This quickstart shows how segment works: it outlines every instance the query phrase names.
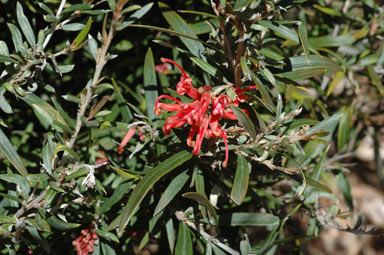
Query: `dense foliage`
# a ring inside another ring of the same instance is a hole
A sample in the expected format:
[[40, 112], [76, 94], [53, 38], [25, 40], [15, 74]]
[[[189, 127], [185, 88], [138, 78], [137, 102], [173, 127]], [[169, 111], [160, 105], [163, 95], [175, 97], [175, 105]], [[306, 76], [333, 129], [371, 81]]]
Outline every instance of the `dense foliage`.
[[[384, 46], [384, 9], [381, 1], [232, 0], [170, 1], [86, 0], [82, 1], [44, 0], [4, 1], [0, 2], [0, 167], [0, 250], [2, 254], [135, 254], [142, 248], [160, 254], [291, 254], [304, 251], [310, 239], [317, 236], [320, 228], [331, 227], [355, 233], [381, 234], [381, 228], [365, 229], [360, 216], [355, 226], [344, 226], [338, 220], [353, 215], [354, 206], [347, 177], [350, 164], [363, 137], [373, 136], [375, 162], [380, 183], [384, 185], [378, 137], [383, 121], [382, 113]], [[319, 202], [321, 198], [329, 199], [327, 205]]]

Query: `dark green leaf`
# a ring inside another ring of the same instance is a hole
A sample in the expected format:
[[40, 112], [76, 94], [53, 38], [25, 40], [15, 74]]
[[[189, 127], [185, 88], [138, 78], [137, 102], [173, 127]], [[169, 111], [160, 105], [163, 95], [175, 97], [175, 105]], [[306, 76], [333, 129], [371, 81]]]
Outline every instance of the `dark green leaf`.
[[57, 217], [53, 215], [47, 219], [47, 222], [53, 227], [60, 230], [65, 231], [80, 227], [82, 225], [77, 223], [72, 223], [66, 222], [57, 218]]
[[125, 28], [129, 25], [134, 23], [136, 21], [142, 17], [152, 8], [153, 4], [154, 3], [149, 3], [140, 8], [134, 13], [127, 18], [127, 21], [125, 21], [116, 29], [120, 30]]
[[78, 11], [87, 10], [93, 8], [93, 5], [91, 4], [75, 4], [73, 5], [69, 6], [71, 7], [65, 8], [62, 12], [62, 14]]
[[255, 140], [257, 136], [256, 130], [252, 122], [245, 112], [243, 111], [239, 108], [233, 105], [230, 106], [231, 109], [234, 113], [240, 123], [248, 133], [249, 133], [253, 140]]
[[343, 194], [344, 199], [346, 203], [349, 207], [352, 212], [354, 207], [352, 197], [350, 184], [348, 180], [343, 172], [341, 172], [337, 175], [337, 179], [338, 187], [339, 191]]
[[342, 108], [343, 116], [340, 118], [338, 131], [337, 138], [337, 147], [339, 152], [341, 152], [345, 146], [348, 141], [349, 136], [352, 126], [353, 108], [353, 104], [350, 105]]
[[16, 151], [6, 136], [0, 128], [0, 149], [7, 158], [20, 174], [25, 177], [29, 174], [24, 166], [24, 165]]
[[[118, 224], [119, 228], [118, 233], [120, 234], [123, 232], [129, 221], [139, 207], [141, 202], [152, 187], [159, 179], [187, 161], [192, 157], [191, 153], [186, 151], [182, 151], [178, 153], [167, 159], [154, 168], [148, 171], [145, 177], [138, 183], [136, 187], [133, 191], [126, 205], [123, 209], [120, 220]], [[117, 226], [109, 224], [108, 230], [115, 228]]]
[[25, 200], [29, 198], [28, 197], [30, 190], [30, 186], [26, 178], [22, 176], [15, 174], [0, 174], [0, 179], [5, 181], [8, 182], [13, 183], [17, 185], [16, 188], [18, 193], [22, 195], [22, 196]]
[[191, 234], [189, 228], [186, 223], [182, 222], [179, 223], [179, 228], [177, 240], [175, 250], [175, 255], [192, 255], [193, 253], [192, 243]]
[[354, 43], [355, 39], [350, 35], [343, 35], [335, 37], [330, 35], [325, 35], [327, 36], [323, 36], [315, 38], [311, 38], [310, 37], [309, 42], [311, 46], [316, 48], [331, 47], [336, 47], [344, 45], [351, 45]]
[[293, 41], [297, 43], [299, 43], [299, 38], [297, 32], [283, 25], [279, 24], [276, 25], [274, 24], [270, 21], [264, 20], [260, 20], [258, 23], [261, 25], [266, 27], [281, 35], [283, 38], [292, 40]]
[[82, 43], [86, 36], [87, 36], [92, 24], [92, 19], [90, 16], [85, 26], [80, 32], [77, 36], [74, 41], [75, 48], [79, 46]]
[[[197, 38], [197, 37], [192, 31], [183, 19], [167, 5], [164, 3], [160, 2], [158, 3], [164, 17], [172, 28], [174, 30], [180, 33], [185, 34], [193, 38]], [[199, 42], [179, 36], [180, 39], [192, 54], [203, 59], [205, 59], [204, 55], [205, 49], [203, 45]]]
[[186, 197], [192, 199], [196, 201], [200, 204], [204, 206], [208, 211], [212, 219], [213, 218], [214, 220], [214, 225], [217, 224], [217, 216], [216, 212], [214, 208], [210, 202], [205, 195], [201, 194], [197, 192], [187, 192], [189, 193], [185, 193], [181, 196]]
[[17, 3], [16, 11], [17, 13], [17, 18], [19, 25], [27, 40], [30, 46], [33, 48], [36, 46], [36, 39], [30, 23], [29, 23], [28, 19], [25, 15], [23, 11], [23, 9], [20, 3], [18, 1]]
[[248, 188], [249, 179], [250, 171], [248, 164], [248, 162], [244, 156], [238, 153], [237, 158], [237, 167], [235, 177], [232, 188], [231, 193], [231, 198], [237, 205], [241, 205], [246, 195]]
[[165, 190], [160, 199], [155, 209], [154, 215], [158, 214], [161, 211], [167, 206], [178, 193], [189, 179], [190, 177], [187, 173], [187, 171], [184, 171], [172, 180], [171, 182]]
[[309, 46], [307, 30], [306, 25], [304, 22], [301, 22], [299, 26], [299, 38], [301, 43], [306, 57], [309, 64], [310, 58], [310, 46]]
[[146, 54], [144, 62], [144, 71], [143, 73], [144, 77], [145, 99], [146, 97], [147, 112], [150, 119], [153, 120], [155, 119], [155, 115], [154, 111], [155, 103], [158, 97], [158, 93], [156, 74], [153, 56], [151, 48], [149, 48]]
[[280, 220], [279, 217], [275, 216], [271, 214], [261, 213], [245, 213], [241, 212], [239, 213], [234, 213], [227, 215], [220, 215], [219, 218], [219, 225], [228, 226], [273, 226], [279, 224]]

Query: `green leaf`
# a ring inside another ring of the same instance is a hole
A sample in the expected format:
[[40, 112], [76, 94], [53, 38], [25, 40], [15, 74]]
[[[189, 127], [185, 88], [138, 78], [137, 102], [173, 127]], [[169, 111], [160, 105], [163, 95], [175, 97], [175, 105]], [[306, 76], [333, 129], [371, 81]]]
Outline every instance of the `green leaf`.
[[333, 8], [329, 8], [321, 6], [317, 4], [315, 4], [312, 6], [322, 12], [331, 16], [342, 16], [342, 14], [340, 12]]
[[214, 77], [217, 77], [218, 73], [218, 71], [215, 67], [211, 65], [207, 62], [204, 60], [200, 58], [194, 57], [189, 58], [202, 69], [209, 74]]
[[[197, 37], [186, 23], [176, 12], [172, 10], [169, 6], [162, 2], [158, 2], [159, 6], [161, 10], [162, 14], [172, 29], [180, 33], [185, 34], [191, 37], [198, 39]], [[192, 54], [205, 60], [204, 54], [205, 50], [204, 45], [199, 42], [179, 36], [180, 39]]]
[[382, 95], [384, 95], [384, 88], [381, 82], [380, 77], [371, 65], [369, 65], [368, 67], [367, 65], [368, 74], [371, 80], [372, 84], [374, 84]]
[[309, 62], [308, 62], [306, 57], [304, 56], [299, 56], [291, 57], [289, 58], [291, 66], [292, 66], [292, 71], [296, 71], [302, 69], [320, 68], [329, 69], [335, 71], [343, 71], [342, 67], [332, 60], [326, 57], [320, 57], [316, 55], [310, 55]]
[[22, 195], [22, 196], [25, 200], [29, 198], [28, 197], [30, 190], [30, 186], [26, 178], [22, 176], [15, 174], [0, 174], [0, 179], [1, 179], [7, 182], [13, 183], [17, 185], [16, 188], [17, 192]]
[[98, 214], [103, 214], [109, 210], [112, 206], [121, 200], [124, 195], [128, 192], [129, 192], [129, 188], [133, 185], [132, 184], [131, 182], [127, 182], [125, 183], [120, 183], [115, 190], [111, 197], [110, 197], [103, 202], [100, 207]]
[[110, 232], [104, 231], [99, 229], [98, 228], [95, 232], [100, 236], [108, 240], [115, 241], [113, 242], [119, 243], [119, 241], [118, 237], [114, 234]]
[[229, 106], [237, 118], [240, 123], [244, 128], [250, 135], [254, 141], [256, 141], [255, 140], [257, 136], [256, 130], [252, 122], [246, 113], [240, 109], [240, 108], [233, 105]]
[[140, 8], [127, 18], [127, 21], [125, 21], [120, 25], [116, 28], [119, 30], [126, 28], [128, 25], [132, 24], [142, 17], [152, 8], [153, 4], [154, 3], [149, 3]]
[[337, 182], [339, 191], [342, 193], [345, 201], [349, 207], [352, 212], [354, 207], [352, 197], [350, 184], [344, 173], [341, 170], [337, 176]]
[[24, 166], [24, 165], [16, 151], [6, 136], [0, 128], [0, 149], [7, 158], [20, 174], [25, 177], [29, 174]]
[[339, 121], [339, 120], [343, 115], [343, 113], [342, 112], [338, 112], [336, 113], [330, 117], [325, 119], [319, 123], [312, 127], [304, 133], [304, 137], [305, 136], [311, 135], [317, 132], [329, 132], [330, 134], [326, 137], [322, 137], [322, 139], [328, 142], [330, 141], [331, 137], [331, 133], [336, 127]]
[[253, 71], [249, 69], [249, 73], [251, 77], [253, 82], [258, 86], [259, 90], [260, 93], [266, 105], [267, 104], [274, 112], [274, 104], [271, 98], [269, 91], [266, 87]]
[[306, 181], [308, 185], [319, 190], [329, 193], [332, 193], [332, 190], [323, 184], [307, 176], [306, 177]]
[[133, 116], [129, 108], [126, 104], [127, 103], [122, 94], [118, 85], [114, 79], [112, 79], [112, 83], [114, 90], [114, 95], [115, 93], [117, 103], [119, 104], [120, 110], [122, 117], [123, 122], [128, 123], [133, 119]]
[[57, 144], [55, 149], [53, 153], [53, 155], [55, 155], [60, 152], [63, 151], [65, 151], [75, 159], [76, 161], [80, 161], [80, 160], [79, 156], [74, 152], [76, 151], [74, 151], [67, 146], [62, 144]]
[[308, 64], [310, 60], [310, 46], [309, 46], [307, 30], [306, 25], [304, 22], [301, 22], [299, 26], [299, 31], [298, 29], [299, 34], [299, 38], [303, 48], [305, 55], [307, 59]]
[[50, 104], [39, 97], [32, 93], [28, 93], [25, 97], [22, 97], [23, 102], [24, 101], [35, 110], [35, 114], [39, 117], [39, 119], [46, 128], [48, 128], [48, 125], [53, 123], [54, 120], [56, 120], [61, 124], [65, 126], [68, 126], [64, 119], [55, 108], [50, 105]]
[[167, 206], [183, 187], [190, 177], [187, 173], [187, 170], [186, 170], [173, 179], [166, 189], [165, 190], [156, 206], [155, 210], [154, 215], [158, 214], [161, 211]]
[[281, 35], [283, 38], [292, 40], [298, 44], [299, 42], [299, 38], [297, 32], [283, 25], [279, 24], [275, 25], [270, 21], [264, 20], [260, 20], [258, 23], [263, 26], [268, 28]]
[[35, 36], [30, 23], [29, 23], [28, 19], [25, 15], [23, 11], [23, 9], [20, 3], [18, 1], [17, 4], [16, 10], [17, 16], [17, 18], [19, 25], [29, 44], [32, 48], [35, 48], [36, 44], [36, 41]]
[[69, 6], [71, 7], [65, 8], [62, 12], [62, 14], [78, 11], [88, 10], [94, 7], [93, 6], [92, 4], [75, 4], [73, 5]]
[[50, 174], [52, 174], [52, 163], [54, 150], [56, 146], [56, 143], [53, 141], [52, 136], [54, 135], [49, 135], [46, 143], [43, 147], [42, 152], [42, 161], [43, 159], [42, 167]]
[[30, 56], [30, 54], [26, 48], [24, 47], [23, 42], [22, 36], [19, 29], [14, 25], [10, 23], [7, 24], [11, 32], [12, 39], [16, 52], [19, 52], [23, 54], [24, 55]]
[[352, 128], [353, 105], [352, 103], [351, 105], [342, 108], [343, 116], [340, 118], [338, 131], [337, 138], [337, 147], [339, 152], [341, 152], [348, 141], [349, 136], [351, 128]]
[[189, 228], [186, 223], [182, 222], [179, 223], [179, 228], [177, 240], [175, 250], [175, 255], [191, 255], [193, 254], [193, 250], [192, 243], [191, 234]]
[[328, 87], [326, 94], [327, 96], [331, 95], [336, 86], [337, 86], [342, 79], [343, 78], [345, 77], [345, 73], [343, 72], [336, 72], [335, 76], [333, 77], [332, 81]]
[[198, 192], [187, 192], [189, 193], [185, 193], [181, 196], [191, 199], [192, 199], [196, 201], [200, 204], [204, 206], [208, 211], [211, 217], [212, 218], [214, 219], [214, 223], [212, 224], [216, 225], [218, 221], [216, 212], [213, 206], [207, 198], [206, 196]]
[[231, 193], [231, 198], [237, 205], [241, 205], [246, 195], [248, 188], [249, 179], [250, 171], [248, 164], [248, 162], [244, 156], [238, 153], [237, 158], [237, 167], [235, 177], [232, 188]]
[[345, 45], [352, 45], [355, 41], [355, 40], [352, 35], [346, 35], [336, 36], [336, 37], [329, 35], [325, 35], [327, 36], [323, 36], [315, 38], [310, 38], [309, 41], [310, 45], [315, 48], [332, 47], [337, 47]]
[[175, 236], [176, 238], [174, 226], [173, 221], [171, 216], [165, 225], [167, 236], [168, 241], [171, 253], [173, 254], [174, 252]]
[[263, 213], [252, 213], [240, 212], [238, 213], [234, 213], [227, 215], [220, 215], [219, 218], [219, 225], [226, 226], [273, 226], [279, 224], [280, 220], [279, 217], [275, 216], [271, 214]]
[[9, 57], [9, 50], [7, 45], [4, 41], [0, 40], [0, 55], [2, 55], [2, 57]]
[[234, 10], [240, 10], [249, 6], [249, 4], [254, 0], [236, 0], [235, 4], [234, 5]]
[[325, 69], [313, 68], [309, 68], [305, 69], [301, 69], [294, 71], [286, 72], [277, 74], [278, 77], [285, 78], [295, 81], [298, 81], [313, 77], [324, 73], [326, 71]]
[[0, 86], [0, 105], [1, 111], [2, 109], [5, 113], [10, 114], [12, 113], [12, 109], [10, 105], [4, 96], [5, 91], [6, 93], [6, 88], [2, 86], [1, 88]]
[[154, 111], [155, 103], [158, 97], [158, 93], [156, 74], [153, 56], [151, 48], [150, 47], [147, 51], [144, 62], [144, 73], [143, 71], [144, 79], [145, 96], [146, 100], [147, 110], [148, 115], [151, 120], [154, 120], [156, 116], [155, 115]]
[[92, 19], [90, 16], [85, 26], [80, 32], [77, 36], [74, 41], [75, 48], [77, 48], [83, 41], [88, 34], [92, 24]]
[[81, 225], [82, 224], [74, 223], [69, 223], [61, 220], [56, 217], [56, 216], [53, 215], [47, 219], [47, 222], [53, 227], [60, 230], [65, 231], [80, 227]]
[[[192, 158], [192, 154], [187, 151], [181, 151], [162, 162], [157, 166], [148, 171], [148, 173], [141, 180], [133, 191], [126, 205], [123, 209], [120, 220], [118, 223], [119, 228], [118, 233], [122, 234], [124, 230], [131, 218], [138, 209], [142, 200], [156, 182], [161, 178], [170, 172], [177, 167], [181, 165], [187, 161]], [[115, 224], [110, 224], [107, 230], [115, 228]]]

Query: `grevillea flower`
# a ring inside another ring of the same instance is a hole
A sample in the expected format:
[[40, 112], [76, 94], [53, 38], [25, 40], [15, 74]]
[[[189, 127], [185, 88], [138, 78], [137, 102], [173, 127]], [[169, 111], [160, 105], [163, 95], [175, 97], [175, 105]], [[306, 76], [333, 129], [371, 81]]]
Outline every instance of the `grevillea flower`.
[[[219, 137], [223, 139], [225, 147], [225, 158], [222, 165], [226, 168], [229, 154], [228, 150], [227, 135], [219, 123], [220, 119], [238, 120], [230, 107], [232, 105], [238, 106], [240, 102], [244, 102], [247, 98], [244, 92], [250, 89], [257, 88], [257, 86], [252, 86], [244, 89], [238, 88], [232, 88], [237, 96], [233, 101], [229, 96], [224, 94], [220, 95], [216, 95], [213, 91], [211, 86], [204, 86], [197, 89], [192, 86], [192, 80], [186, 73], [181, 66], [172, 60], [165, 58], [161, 58], [162, 63], [172, 63], [180, 69], [182, 74], [180, 80], [176, 86], [177, 93], [181, 95], [187, 95], [194, 100], [190, 103], [183, 103], [177, 99], [167, 95], [162, 95], [157, 98], [155, 105], [155, 114], [160, 115], [162, 110], [176, 112], [166, 120], [163, 130], [165, 135], [170, 135], [172, 128], [180, 128], [186, 124], [191, 125], [187, 140], [187, 145], [194, 148], [192, 152], [195, 156], [199, 154], [204, 137], [214, 138]], [[170, 104], [160, 102], [161, 99], [168, 99], [174, 102]]]

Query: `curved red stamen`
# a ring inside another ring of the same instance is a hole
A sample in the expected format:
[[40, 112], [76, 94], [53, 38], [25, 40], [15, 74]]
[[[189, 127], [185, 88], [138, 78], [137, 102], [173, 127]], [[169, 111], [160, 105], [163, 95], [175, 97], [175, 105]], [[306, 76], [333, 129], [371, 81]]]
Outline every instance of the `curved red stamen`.
[[118, 148], [118, 154], [122, 154], [124, 150], [125, 145], [126, 145], [133, 136], [135, 134], [136, 128], [137, 127], [132, 127], [134, 128], [129, 129], [126, 135], [121, 143]]
[[244, 92], [252, 89], [256, 89], [259, 87], [256, 85], [252, 86], [250, 86], [246, 88], [239, 90], [242, 92]]
[[184, 70], [179, 64], [172, 60], [167, 58], [163, 58], [163, 56], [160, 60], [164, 63], [168, 62], [173, 64], [179, 68], [182, 73], [182, 74], [184, 77], [189, 78], [188, 74], [186, 74], [186, 72]]
[[226, 133], [220, 128], [221, 135], [225, 145], [225, 159], [222, 164], [222, 165], [225, 169], [227, 166], [227, 164], [229, 156], [229, 150], [226, 138]]
[[190, 147], [194, 147], [195, 143], [195, 141], [193, 141], [193, 139], [198, 129], [198, 126], [192, 125], [189, 132], [187, 139], [187, 145]]
[[209, 121], [210, 118], [205, 118], [203, 119], [203, 123], [199, 128], [199, 129], [196, 140], [196, 143], [192, 152], [194, 155], [198, 155], [201, 147], [204, 136], [208, 127]]

